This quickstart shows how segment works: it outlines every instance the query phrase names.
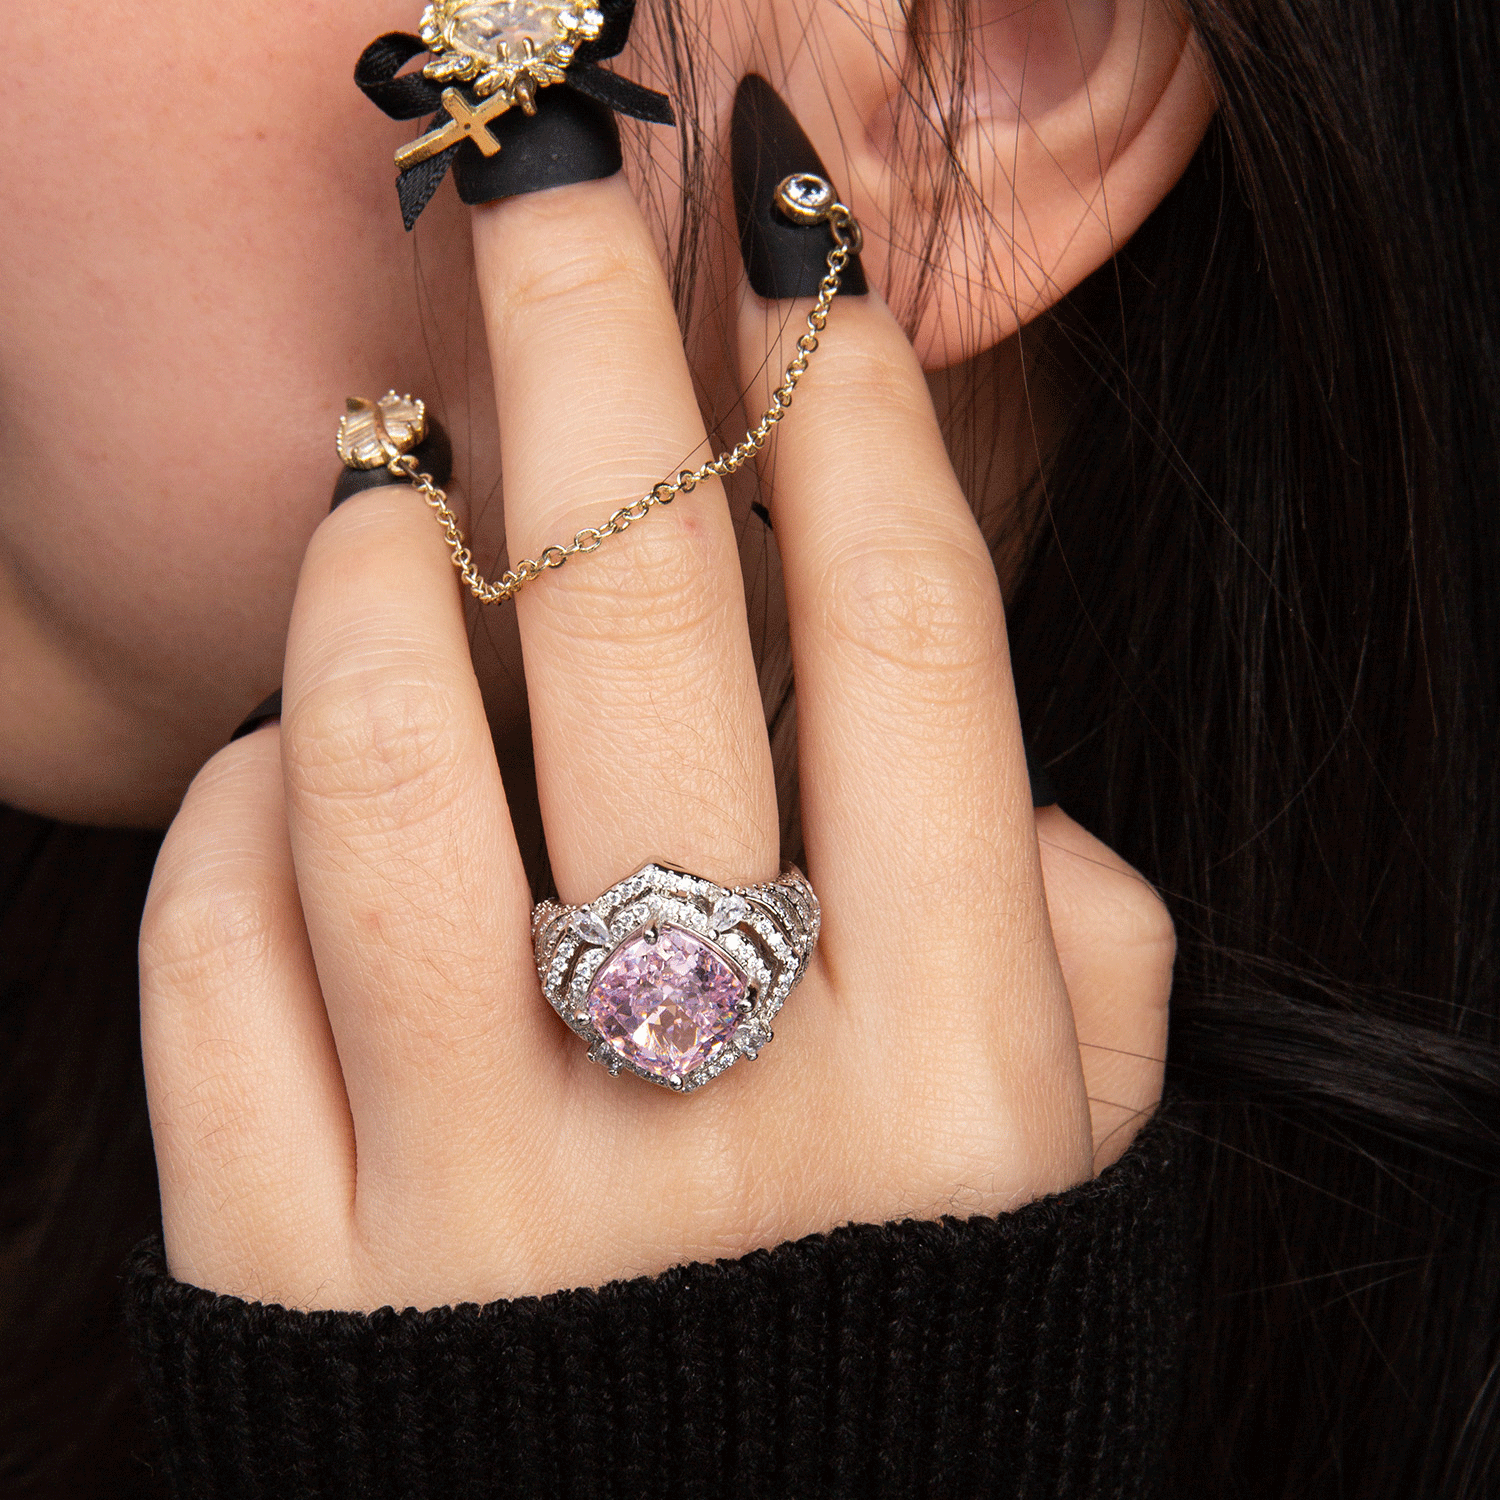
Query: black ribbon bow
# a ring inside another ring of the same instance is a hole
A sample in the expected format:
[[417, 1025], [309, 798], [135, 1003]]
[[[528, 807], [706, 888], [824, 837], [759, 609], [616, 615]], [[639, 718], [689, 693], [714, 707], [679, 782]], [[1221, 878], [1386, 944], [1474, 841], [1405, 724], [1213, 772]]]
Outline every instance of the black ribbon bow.
[[[600, 61], [618, 55], [627, 43], [636, 0], [594, 0], [605, 19], [596, 39], [580, 44], [565, 71], [566, 85], [618, 113], [652, 123], [675, 125], [675, 115], [667, 96], [597, 66]], [[355, 68], [355, 82], [362, 92], [391, 118], [405, 120], [433, 114], [429, 129], [438, 129], [450, 118], [442, 106], [444, 87], [415, 72], [398, 76], [402, 67], [428, 47], [417, 35], [394, 31], [378, 37], [365, 48]], [[405, 227], [410, 230], [451, 167], [462, 141], [400, 174], [397, 185]]]

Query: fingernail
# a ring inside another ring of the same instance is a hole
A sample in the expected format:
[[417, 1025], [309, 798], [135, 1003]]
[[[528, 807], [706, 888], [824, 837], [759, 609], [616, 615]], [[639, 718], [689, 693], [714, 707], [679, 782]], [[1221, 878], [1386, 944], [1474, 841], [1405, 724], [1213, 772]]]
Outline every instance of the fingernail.
[[1050, 775], [1033, 750], [1030, 744], [1023, 738], [1023, 745], [1033, 804], [1037, 808], [1055, 805], [1058, 800]]
[[464, 142], [454, 160], [454, 179], [461, 201], [473, 206], [548, 188], [613, 176], [623, 165], [614, 111], [570, 87], [543, 88], [536, 96], [536, 113], [529, 115], [519, 108], [507, 110], [488, 125], [491, 133], [500, 143], [500, 151], [486, 157], [470, 139]]
[[[428, 432], [423, 442], [411, 450], [411, 456], [416, 459], [421, 472], [428, 473], [439, 488], [446, 486], [452, 473], [452, 448], [446, 430], [429, 414], [427, 418]], [[329, 509], [330, 513], [351, 497], [367, 489], [384, 486], [396, 482], [385, 468], [366, 470], [346, 468], [341, 469], [333, 490]]]
[[[751, 288], [763, 298], [816, 297], [834, 239], [827, 224], [798, 225], [786, 217], [776, 205], [775, 192], [782, 179], [794, 173], [813, 173], [832, 183], [831, 176], [785, 102], [763, 77], [749, 73], [739, 83], [732, 112], [730, 146], [732, 183], [742, 254]], [[863, 295], [869, 290], [858, 256], [849, 261], [842, 275], [841, 295]]]
[[253, 732], [269, 722], [280, 719], [282, 708], [282, 690], [278, 689], [257, 706], [238, 727], [230, 737], [231, 743]]

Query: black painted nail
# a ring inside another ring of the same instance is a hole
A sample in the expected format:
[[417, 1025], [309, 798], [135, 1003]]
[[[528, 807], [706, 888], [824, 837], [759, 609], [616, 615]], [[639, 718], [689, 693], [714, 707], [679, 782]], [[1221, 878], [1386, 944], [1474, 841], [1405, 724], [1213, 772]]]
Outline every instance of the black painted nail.
[[529, 115], [519, 108], [505, 111], [487, 127], [502, 145], [496, 154], [485, 157], [471, 139], [463, 142], [454, 160], [454, 179], [461, 200], [470, 206], [568, 184], [606, 178], [620, 170], [622, 162], [616, 118], [612, 110], [570, 87], [541, 89], [536, 98], [536, 113]]
[[[750, 73], [740, 81], [733, 106], [730, 149], [733, 192], [743, 258], [752, 290], [764, 298], [816, 297], [835, 238], [826, 223], [799, 225], [789, 220], [775, 204], [776, 188], [787, 175], [811, 172], [832, 183], [831, 176], [785, 102], [764, 78]], [[863, 295], [869, 290], [858, 256], [850, 259], [842, 275], [841, 295]]]
[[231, 743], [253, 732], [269, 722], [280, 719], [282, 708], [282, 690], [278, 689], [257, 706], [238, 727], [230, 737]]
[[1034, 753], [1029, 743], [1023, 739], [1027, 770], [1030, 783], [1033, 806], [1037, 808], [1055, 805], [1058, 800], [1051, 778], [1045, 767]]
[[[452, 449], [450, 439], [441, 425], [429, 415], [427, 438], [410, 452], [417, 461], [420, 470], [431, 475], [435, 484], [440, 487], [447, 486], [452, 470]], [[345, 467], [341, 469], [331, 497], [330, 513], [345, 501], [364, 490], [391, 484], [392, 476], [383, 468], [360, 470]]]

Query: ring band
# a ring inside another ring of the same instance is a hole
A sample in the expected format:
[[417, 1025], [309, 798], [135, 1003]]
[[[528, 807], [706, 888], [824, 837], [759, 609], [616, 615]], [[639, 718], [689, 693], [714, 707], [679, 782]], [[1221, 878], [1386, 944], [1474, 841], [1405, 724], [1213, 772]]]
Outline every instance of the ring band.
[[777, 881], [732, 889], [670, 867], [650, 862], [585, 905], [569, 906], [547, 899], [534, 907], [532, 931], [538, 977], [549, 1003], [574, 1032], [590, 1043], [589, 1056], [616, 1075], [623, 1070], [676, 1092], [690, 1092], [745, 1058], [753, 1059], [772, 1038], [771, 1022], [805, 972], [816, 945], [820, 924], [819, 902], [803, 874], [791, 865]]

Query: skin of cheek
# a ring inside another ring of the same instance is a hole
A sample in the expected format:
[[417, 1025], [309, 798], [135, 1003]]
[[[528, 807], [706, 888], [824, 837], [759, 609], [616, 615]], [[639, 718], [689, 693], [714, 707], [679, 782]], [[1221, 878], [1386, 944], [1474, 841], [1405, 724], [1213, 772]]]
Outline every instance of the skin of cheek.
[[[456, 495], [479, 560], [494, 565], [504, 550], [498, 441], [465, 210], [445, 185], [410, 236], [400, 227], [390, 157], [413, 127], [385, 119], [351, 84], [352, 62], [373, 35], [415, 24], [415, 0], [305, 5], [294, 21], [272, 0], [220, 8], [167, 0], [103, 24], [86, 0], [59, 0], [11, 19], [11, 50], [25, 61], [0, 101], [0, 127], [19, 140], [46, 119], [49, 151], [11, 184], [12, 210], [0, 224], [0, 408], [9, 456], [0, 484], [0, 800], [78, 821], [155, 825], [168, 822], [188, 781], [256, 702], [276, 686], [298, 565], [338, 471], [331, 440], [345, 395], [397, 389], [425, 396], [454, 437]], [[726, 184], [715, 209], [689, 349], [712, 432], [731, 443], [742, 420], [730, 331], [701, 310], [727, 306], [740, 273]], [[502, 755], [527, 753], [524, 685], [512, 610], [473, 614], [474, 657]], [[703, 107], [725, 123], [741, 66], [758, 66], [754, 12], [731, 3], [721, 16], [722, 65], [704, 85]], [[640, 184], [670, 241], [677, 209], [676, 146], [647, 136], [654, 183]], [[62, 76], [109, 77], [109, 129], [95, 112], [57, 113], [51, 91]], [[753, 615], [773, 591], [754, 585], [776, 573], [762, 526], [741, 525]], [[655, 82], [655, 69], [631, 47], [623, 71]], [[751, 628], [767, 638], [781, 633], [779, 602]], [[754, 483], [735, 487], [735, 505], [747, 516]]]
[[[455, 440], [455, 492], [479, 559], [493, 566], [504, 553], [499, 447], [465, 210], [446, 185], [408, 236], [397, 213], [391, 155], [413, 126], [385, 119], [352, 85], [353, 60], [375, 34], [416, 24], [417, 0], [303, 5], [293, 21], [279, 2], [211, 8], [178, 0], [99, 15], [85, 0], [60, 0], [12, 19], [9, 42], [24, 63], [0, 103], [0, 124], [17, 140], [47, 121], [46, 163], [11, 182], [11, 211], [0, 225], [0, 290], [8, 310], [0, 337], [0, 407], [10, 459], [0, 483], [0, 799], [79, 821], [165, 824], [189, 779], [254, 704], [279, 683], [284, 636], [300, 560], [338, 472], [331, 440], [344, 397], [396, 388], [425, 396]], [[512, 610], [474, 618], [475, 660], [500, 744], [524, 743], [526, 704]], [[58, 113], [52, 91], [62, 76], [109, 77], [109, 129], [95, 111]], [[671, 172], [646, 196], [676, 212]], [[734, 72], [707, 106], [727, 113]], [[655, 147], [653, 159], [676, 169], [676, 144]]]
[[[159, 822], [170, 816], [184, 784], [251, 706], [280, 681], [282, 643], [302, 550], [325, 511], [338, 464], [331, 441], [344, 396], [396, 387], [425, 395], [454, 432], [458, 479], [499, 473], [465, 213], [450, 192], [439, 196], [413, 237], [401, 230], [390, 157], [411, 127], [384, 119], [351, 84], [352, 62], [372, 35], [413, 22], [409, 3], [299, 7], [294, 25], [283, 6], [135, 5], [126, 25], [106, 26], [83, 0], [63, 0], [12, 20], [13, 45], [28, 59], [0, 106], [11, 140], [47, 121], [46, 165], [12, 183], [12, 210], [0, 226], [0, 288], [7, 310], [0, 353], [0, 409], [11, 458], [0, 486], [0, 638], [14, 648], [1, 741], [8, 799], [92, 821]], [[96, 111], [58, 113], [46, 93], [67, 75], [109, 77], [109, 129]]]

